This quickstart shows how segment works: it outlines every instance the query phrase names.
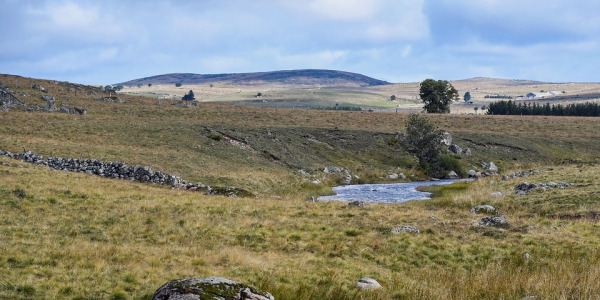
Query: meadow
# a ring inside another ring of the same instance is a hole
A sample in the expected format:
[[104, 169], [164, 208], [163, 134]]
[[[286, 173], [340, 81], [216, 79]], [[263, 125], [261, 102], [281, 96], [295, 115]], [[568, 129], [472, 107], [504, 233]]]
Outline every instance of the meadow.
[[[481, 161], [495, 161], [502, 174], [531, 169], [543, 169], [542, 174], [503, 181], [495, 177], [439, 188], [434, 199], [385, 205], [368, 205], [363, 209], [338, 202], [306, 202], [306, 197], [327, 193], [340, 179], [320, 171], [329, 164], [348, 168], [359, 177], [356, 182], [387, 182], [381, 177], [400, 168], [412, 181], [421, 177], [414, 160], [397, 142], [408, 115], [403, 113], [326, 111], [238, 106], [228, 104], [202, 103], [196, 108], [176, 107], [172, 101], [121, 94], [126, 103], [106, 103], [66, 83], [1, 77], [2, 82], [19, 82], [10, 89], [30, 95], [19, 97], [27, 103], [41, 105], [40, 92], [29, 88], [37, 81], [62, 103], [88, 109], [87, 116], [21, 111], [0, 112], [0, 150], [19, 153], [25, 149], [44, 155], [122, 161], [181, 176], [191, 181], [241, 187], [255, 194], [257, 198], [230, 198], [177, 190], [167, 187], [56, 171], [0, 157], [0, 299], [148, 299], [159, 286], [172, 279], [219, 276], [254, 285], [273, 294], [276, 299], [520, 299], [528, 295], [544, 299], [594, 299], [600, 297], [599, 205], [600, 122], [594, 118], [525, 116], [427, 115], [430, 122], [451, 133], [456, 144], [472, 150], [473, 155], [459, 158], [467, 167], [480, 168]], [[511, 225], [504, 228], [474, 226], [483, 216], [469, 213], [469, 209], [478, 204], [491, 204], [503, 213]], [[514, 195], [513, 187], [522, 182], [569, 182], [575, 185], [563, 189], [537, 190], [522, 196]], [[355, 283], [361, 277], [377, 278], [384, 288], [373, 291], [358, 291]], [[413, 224], [421, 234], [391, 234], [392, 227]], [[502, 192], [504, 197], [492, 198], [492, 192]]]

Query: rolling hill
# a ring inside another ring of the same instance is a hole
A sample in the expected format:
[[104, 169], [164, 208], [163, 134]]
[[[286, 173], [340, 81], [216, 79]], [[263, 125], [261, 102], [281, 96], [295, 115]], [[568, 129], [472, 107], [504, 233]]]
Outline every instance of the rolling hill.
[[253, 85], [265, 83], [274, 83], [294, 85], [326, 86], [329, 87], [362, 87], [388, 84], [388, 82], [376, 79], [356, 73], [332, 70], [305, 69], [303, 70], [286, 70], [267, 72], [216, 74], [175, 73], [159, 75], [132, 80], [120, 83], [120, 85], [129, 86], [146, 85], [150, 83], [154, 85], [159, 84], [173, 84], [180, 83], [188, 85], [221, 82], [229, 82], [236, 85]]

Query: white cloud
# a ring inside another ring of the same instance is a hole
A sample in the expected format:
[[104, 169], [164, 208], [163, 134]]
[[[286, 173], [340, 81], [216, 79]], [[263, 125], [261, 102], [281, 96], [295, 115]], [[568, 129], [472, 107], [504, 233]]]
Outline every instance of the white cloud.
[[306, 6], [315, 14], [330, 20], [352, 22], [369, 20], [376, 16], [383, 7], [382, 1], [376, 0], [312, 0]]

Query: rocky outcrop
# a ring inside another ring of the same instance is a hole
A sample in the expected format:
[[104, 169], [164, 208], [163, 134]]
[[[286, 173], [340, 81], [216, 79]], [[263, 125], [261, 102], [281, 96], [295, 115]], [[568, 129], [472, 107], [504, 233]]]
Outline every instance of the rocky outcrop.
[[490, 205], [478, 205], [469, 210], [470, 213], [481, 214], [481, 213], [489, 215], [501, 216], [502, 214], [492, 206]]
[[510, 225], [504, 216], [491, 216], [487, 217], [483, 217], [479, 223], [480, 226], [493, 227], [507, 227]]
[[47, 95], [42, 95], [40, 98], [45, 101], [46, 101], [46, 103], [43, 107], [44, 110], [52, 112], [52, 111], [56, 111], [58, 110], [55, 103], [55, 99], [53, 96]]
[[463, 151], [462, 148], [455, 144], [453, 144], [449, 147], [449, 151], [455, 154], [460, 155], [464, 152]]
[[8, 89], [0, 88], [0, 111], [8, 111], [13, 108], [17, 106], [22, 106], [26, 108], [27, 104], [21, 101], [14, 96]]
[[445, 147], [450, 147], [452, 144], [452, 137], [450, 133], [448, 132], [442, 132], [441, 136], [440, 137], [440, 142], [441, 144], [447, 146]]
[[356, 206], [360, 208], [365, 208], [366, 206], [366, 202], [364, 201], [356, 200], [358, 201], [353, 201], [348, 203], [348, 206]]
[[247, 285], [221, 277], [206, 277], [208, 278], [190, 279], [180, 279], [169, 281], [159, 288], [153, 295], [152, 300], [274, 300], [274, 297], [269, 293]]
[[402, 225], [404, 226], [394, 227], [391, 231], [392, 234], [405, 233], [409, 233], [418, 234], [420, 233], [419, 229], [414, 226], [410, 225]]
[[358, 279], [357, 285], [361, 290], [365, 290], [378, 289], [383, 287], [375, 280], [376, 279], [365, 277]]
[[15, 154], [0, 150], [1, 155], [29, 163], [33, 164], [46, 166], [52, 169], [73, 172], [85, 173], [110, 178], [126, 180], [130, 180], [161, 185], [169, 185], [177, 189], [203, 192], [207, 195], [220, 195], [232, 197], [252, 197], [253, 195], [247, 191], [233, 187], [213, 187], [198, 183], [191, 183], [177, 176], [160, 172], [153, 172], [150, 166], [146, 167], [136, 166], [129, 166], [123, 162], [104, 161], [95, 159], [80, 159], [52, 157], [46, 159], [29, 151], [19, 154]]
[[557, 182], [536, 183], [532, 183], [522, 182], [521, 184], [517, 185], [514, 189], [516, 195], [523, 195], [528, 193], [534, 190], [544, 190], [556, 188], [561, 189], [574, 185], [573, 183], [561, 182], [555, 183]]

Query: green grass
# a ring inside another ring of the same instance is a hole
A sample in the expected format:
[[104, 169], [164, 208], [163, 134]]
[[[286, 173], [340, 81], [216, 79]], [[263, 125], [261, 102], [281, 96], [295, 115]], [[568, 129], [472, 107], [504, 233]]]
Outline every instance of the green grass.
[[[497, 177], [435, 188], [436, 199], [388, 205], [369, 205], [364, 209], [337, 202], [317, 203], [305, 202], [306, 197], [331, 193], [331, 186], [341, 182], [341, 177], [327, 175], [319, 170], [329, 165], [350, 168], [358, 183], [384, 181], [382, 177], [400, 169], [411, 180], [422, 178], [414, 160], [402, 149], [398, 132], [403, 132], [407, 114], [262, 108], [202, 103], [196, 110], [156, 104], [156, 99], [123, 95], [125, 104], [95, 102], [92, 95], [71, 91], [59, 83], [41, 82], [58, 101], [89, 110], [86, 116], [16, 111], [0, 114], [0, 149], [18, 153], [24, 148], [46, 156], [95, 158], [120, 161], [182, 176], [187, 180], [221, 186], [233, 185], [249, 190], [259, 198], [227, 198], [177, 190], [166, 187], [54, 171], [1, 157], [0, 178], [0, 299], [148, 299], [164, 282], [177, 278], [220, 276], [247, 283], [271, 292], [278, 299], [518, 299], [532, 294], [541, 299], [594, 299], [600, 296], [600, 253], [598, 249], [597, 214], [600, 210], [599, 149], [600, 124], [593, 118], [569, 118], [441, 115], [426, 115], [439, 128], [449, 130], [460, 147], [471, 148], [473, 155], [459, 160], [468, 169], [479, 168], [481, 161], [494, 161], [503, 174], [522, 169], [546, 169], [541, 175], [502, 181]], [[482, 217], [467, 212], [478, 204], [491, 204], [503, 213], [511, 225], [506, 228], [486, 228], [469, 225]], [[576, 184], [563, 190], [538, 191], [515, 197], [513, 188], [521, 182], [567, 181]], [[355, 283], [361, 277], [374, 277], [384, 286], [382, 290], [367, 292], [357, 290]], [[21, 78], [18, 91], [31, 94], [22, 100], [40, 105], [39, 93], [29, 87], [36, 80]], [[422, 234], [390, 234], [392, 227], [414, 225]], [[349, 96], [332, 91], [330, 97], [340, 99]], [[506, 196], [492, 199], [491, 192], [503, 192]], [[530, 253], [533, 259], [525, 262], [523, 253]]]

